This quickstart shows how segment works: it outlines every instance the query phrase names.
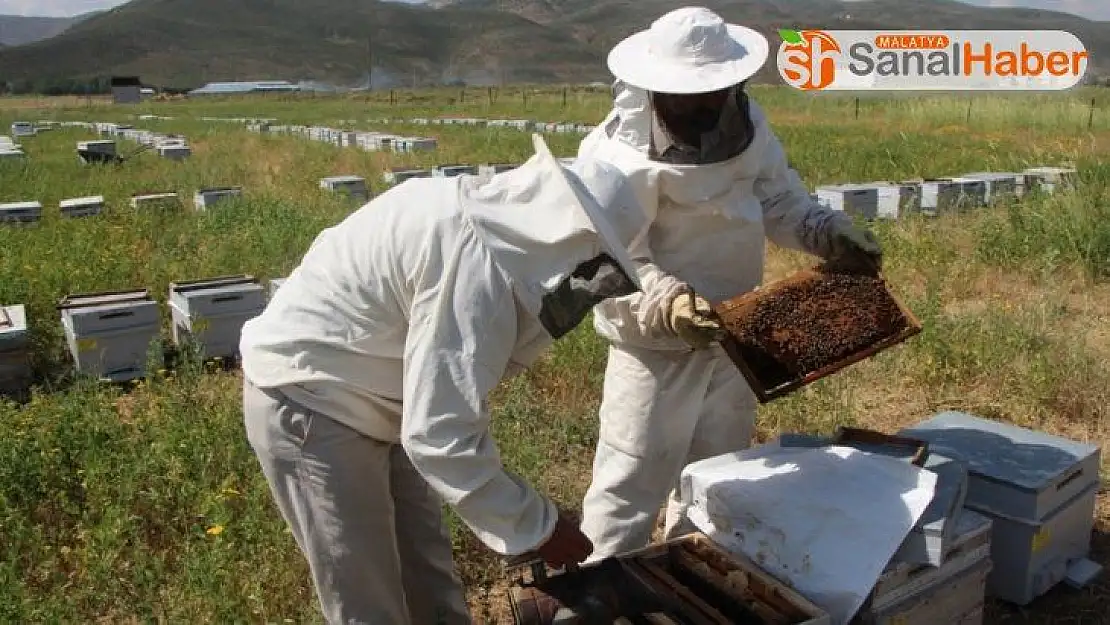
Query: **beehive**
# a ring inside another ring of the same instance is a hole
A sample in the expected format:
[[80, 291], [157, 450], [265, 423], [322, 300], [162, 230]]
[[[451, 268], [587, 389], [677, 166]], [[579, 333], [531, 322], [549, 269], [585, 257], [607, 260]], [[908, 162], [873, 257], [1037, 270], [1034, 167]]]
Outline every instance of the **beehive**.
[[21, 161], [27, 157], [20, 147], [16, 146], [17, 147], [0, 147], [0, 161]]
[[949, 212], [957, 208], [959, 203], [961, 192], [960, 186], [955, 181], [944, 179], [924, 179], [919, 181], [921, 192], [921, 212], [930, 215], [937, 215]]
[[163, 144], [156, 148], [160, 156], [172, 160], [184, 160], [191, 156], [192, 152], [190, 147], [186, 145]]
[[240, 333], [245, 322], [261, 313], [266, 304], [266, 293], [261, 284], [251, 275], [234, 275], [198, 280], [170, 283], [169, 294], [174, 343], [183, 347], [187, 341], [198, 343], [203, 358], [237, 358]]
[[241, 197], [242, 191], [241, 187], [237, 186], [229, 187], [217, 187], [201, 189], [197, 191], [194, 197], [194, 202], [197, 210], [204, 210], [220, 202], [235, 198]]
[[26, 201], [24, 202], [6, 203], [0, 204], [0, 223], [17, 224], [28, 224], [40, 221], [42, 216], [42, 206], [40, 202], [34, 201]]
[[90, 141], [81, 141], [76, 144], [78, 152], [87, 152], [112, 157], [117, 156], [117, 143], [113, 140], [92, 140]]
[[350, 199], [365, 203], [369, 198], [369, 192], [364, 178], [359, 176], [349, 175], [343, 175], [324, 178], [320, 182], [320, 188], [333, 192], [346, 194]]
[[960, 510], [955, 522], [954, 541], [944, 550], [942, 564], [938, 566], [893, 562], [884, 570], [868, 598], [852, 621], [852, 625], [977, 625], [981, 622], [983, 605], [986, 595], [986, 579], [993, 567], [990, 556], [992, 520], [973, 511]]
[[1025, 175], [1018, 173], [986, 172], [974, 172], [963, 175], [961, 178], [983, 181], [986, 185], [985, 203], [989, 204], [1019, 198], [1025, 186]]
[[957, 184], [959, 191], [956, 203], [956, 208], [960, 210], [968, 210], [981, 207], [987, 205], [988, 189], [988, 183], [984, 180], [978, 178], [961, 176], [947, 178]]
[[175, 192], [162, 192], [158, 193], [153, 193], [137, 195], [131, 198], [131, 206], [136, 209], [151, 209], [174, 208], [180, 208], [182, 205], [179, 195]]
[[401, 137], [393, 140], [391, 145], [394, 152], [411, 152], [435, 150], [437, 146], [437, 139], [420, 137]]
[[432, 176], [432, 171], [425, 169], [394, 169], [383, 172], [383, 180], [389, 184], [400, 184], [412, 178], [426, 178]]
[[151, 299], [147, 290], [137, 290], [73, 294], [62, 299], [57, 306], [70, 353], [79, 372], [104, 380], [119, 382], [138, 378], [144, 376], [149, 352], [160, 335], [160, 317], [157, 303]]
[[89, 196], [87, 197], [72, 198], [63, 200], [59, 203], [59, 208], [62, 216], [72, 218], [86, 217], [98, 215], [103, 209], [104, 205], [104, 200], [103, 196]]
[[433, 177], [453, 177], [461, 175], [476, 175], [478, 172], [478, 167], [470, 165], [452, 164], [447, 165], [440, 165], [433, 169]]
[[1073, 188], [1078, 181], [1078, 173], [1076, 169], [1071, 167], [1051, 167], [1050, 166], [1028, 168], [1022, 172], [1032, 182], [1034, 187], [1049, 193], [1062, 189]]
[[895, 562], [922, 565], [940, 566], [954, 536], [958, 518], [966, 500], [968, 481], [967, 466], [959, 460], [932, 453], [925, 461], [924, 468], [936, 474], [937, 478], [933, 499], [902, 543], [893, 558]]
[[837, 211], [842, 211], [850, 215], [873, 219], [877, 216], [878, 191], [875, 185], [843, 184], [841, 185], [828, 185], [819, 187], [815, 190], [818, 202], [827, 207]]
[[921, 186], [915, 183], [903, 182], [873, 182], [877, 192], [876, 217], [882, 219], [897, 219], [906, 214], [921, 212]]
[[[562, 622], [554, 617], [562, 609], [597, 616], [568, 622], [599, 623], [695, 623], [711, 625], [830, 625], [829, 613], [777, 579], [749, 558], [723, 550], [702, 532], [693, 533], [582, 567], [575, 571], [549, 575], [534, 568], [529, 576], [522, 570], [508, 593], [510, 608], [515, 625], [534, 625]], [[666, 615], [656, 620], [652, 615]]]
[[745, 293], [713, 306], [727, 332], [720, 344], [747, 380], [760, 402], [766, 402], [789, 393], [903, 341], [920, 332], [921, 324], [890, 292], [881, 277], [854, 276], [828, 272], [819, 267], [802, 271], [752, 292]]
[[11, 132], [13, 137], [30, 136], [34, 136], [36, 133], [36, 129], [33, 123], [22, 121], [16, 121], [11, 124]]
[[969, 483], [965, 506], [993, 520], [992, 556], [995, 566], [988, 580], [988, 594], [1023, 606], [1062, 581], [1078, 586], [1086, 584], [1101, 567], [1087, 559], [1094, 519], [1095, 498], [1099, 485], [1100, 451], [1098, 447], [950, 410], [900, 432], [927, 441], [933, 451], [964, 461], [969, 469]]
[[31, 378], [29, 355], [29, 335], [25, 307], [21, 304], [0, 307], [0, 394], [18, 393], [29, 385]]

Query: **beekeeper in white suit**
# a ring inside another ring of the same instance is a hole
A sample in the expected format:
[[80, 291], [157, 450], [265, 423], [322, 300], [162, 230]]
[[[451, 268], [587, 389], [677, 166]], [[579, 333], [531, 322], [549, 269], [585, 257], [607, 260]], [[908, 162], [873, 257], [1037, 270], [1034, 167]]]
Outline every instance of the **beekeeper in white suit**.
[[[585, 496], [582, 529], [596, 546], [590, 562], [648, 544], [659, 512], [688, 462], [749, 447], [757, 409], [755, 396], [716, 340], [722, 330], [710, 313], [710, 305], [756, 288], [763, 278], [765, 238], [783, 247], [802, 250], [830, 260], [844, 271], [877, 271], [882, 253], [874, 238], [844, 215], [818, 206], [788, 162], [761, 109], [745, 94], [744, 83], [766, 63], [769, 42], [754, 30], [727, 23], [706, 8], [683, 7], [661, 17], [648, 29], [617, 43], [607, 59], [615, 78], [613, 111], [580, 145], [579, 154], [608, 160], [628, 174], [651, 223], [643, 243], [630, 250], [637, 263], [643, 291], [603, 302], [595, 309], [595, 328], [610, 344], [600, 414], [600, 433], [591, 483]], [[676, 525], [677, 500], [673, 499], [666, 518], [668, 536]]]
[[639, 285], [625, 248], [643, 225], [643, 212], [618, 169], [584, 159], [565, 169], [536, 135], [536, 154], [520, 167], [483, 182], [475, 176], [411, 180], [384, 193], [335, 226], [323, 231], [262, 313], [244, 325], [241, 341], [245, 427], [277, 504], [307, 560], [323, 613], [329, 623], [407, 624], [469, 623], [465, 597], [453, 567], [450, 537], [443, 524], [441, 503], [446, 502], [489, 549], [506, 556], [534, 552], [556, 567], [583, 561], [592, 548], [575, 524], [563, 517], [552, 502], [503, 467], [488, 428], [487, 396], [498, 382], [531, 364], [550, 343], [578, 325], [601, 298], [632, 293]]

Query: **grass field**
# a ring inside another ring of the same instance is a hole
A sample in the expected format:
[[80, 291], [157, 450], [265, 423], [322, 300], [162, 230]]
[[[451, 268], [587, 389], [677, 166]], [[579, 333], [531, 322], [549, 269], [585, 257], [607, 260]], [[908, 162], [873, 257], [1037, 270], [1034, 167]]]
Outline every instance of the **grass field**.
[[[284, 122], [375, 129], [366, 119], [441, 114], [597, 123], [609, 108], [607, 93], [551, 91], [526, 97], [505, 91], [493, 103], [485, 90], [396, 94], [362, 98], [245, 98], [115, 107], [96, 100], [0, 100], [0, 129], [19, 119], [115, 121], [188, 136], [195, 154], [180, 164], [146, 153], [118, 167], [95, 168], [78, 165], [73, 142], [94, 137], [82, 129], [57, 130], [22, 140], [29, 163], [0, 165], [0, 202], [40, 200], [46, 214], [41, 224], [26, 228], [0, 227], [0, 303], [29, 306], [39, 387], [27, 405], [0, 404], [0, 623], [161, 622], [319, 622], [306, 568], [278, 515], [242, 431], [238, 373], [208, 371], [195, 363], [122, 390], [73, 379], [54, 303], [67, 293], [145, 287], [163, 302], [169, 281], [247, 272], [264, 279], [286, 275], [320, 229], [343, 218], [353, 207], [317, 188], [319, 177], [348, 173], [363, 175], [381, 192], [380, 171], [388, 166], [520, 161], [532, 151], [528, 134], [515, 131], [450, 127], [393, 127], [438, 137], [439, 151], [412, 155], [358, 152], [297, 138], [251, 134], [235, 123], [201, 122], [203, 116], [272, 117]], [[893, 431], [946, 408], [959, 409], [1106, 446], [1110, 439], [1110, 93], [1088, 92], [1055, 96], [866, 99], [811, 97], [781, 90], [756, 89], [790, 157], [808, 184], [945, 175], [1070, 163], [1080, 168], [1081, 189], [969, 214], [875, 225], [886, 250], [889, 282], [926, 325], [923, 333], [906, 344], [760, 409], [759, 439], [784, 431], [825, 432], [842, 423]], [[494, 423], [505, 461], [567, 507], [576, 510], [589, 479], [605, 350], [587, 324], [555, 346], [528, 374], [506, 383], [497, 392]], [[1110, 623], [1110, 580], [1084, 590], [1058, 589], [1026, 610], [990, 605], [987, 623]], [[466, 532], [456, 530], [457, 558], [478, 621], [508, 623], [499, 563]], [[127, 203], [134, 192], [174, 190], [189, 201], [198, 186], [243, 185], [244, 198], [204, 213], [137, 213]], [[60, 198], [104, 194], [110, 207], [98, 217], [62, 221], [57, 212]], [[1110, 565], [1110, 498], [1099, 495], [1095, 558]], [[770, 250], [767, 278], [779, 277], [810, 262], [799, 254]], [[579, 137], [549, 134], [548, 142], [557, 155], [573, 155]], [[173, 117], [172, 121], [137, 121], [141, 112]]]

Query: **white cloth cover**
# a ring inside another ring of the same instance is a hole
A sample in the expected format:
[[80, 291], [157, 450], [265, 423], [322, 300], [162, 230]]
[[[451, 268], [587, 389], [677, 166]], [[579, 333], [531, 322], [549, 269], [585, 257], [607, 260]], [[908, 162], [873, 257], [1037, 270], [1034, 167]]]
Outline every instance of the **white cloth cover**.
[[850, 447], [790, 448], [768, 445], [697, 462], [683, 469], [680, 488], [682, 507], [679, 514], [725, 549], [744, 555], [830, 613], [832, 625], [845, 625], [854, 617], [889, 562], [932, 499], [937, 475], [900, 459], [859, 451]]
[[542, 298], [583, 262], [609, 250], [598, 235], [599, 223], [624, 246], [642, 226], [633, 195], [599, 191], [613, 201], [587, 209], [575, 187], [620, 190], [608, 180], [615, 170], [578, 164], [574, 182], [536, 136], [537, 153], [522, 166], [483, 182], [476, 177], [410, 180], [382, 194], [333, 227], [324, 229], [261, 315], [244, 324], [240, 345], [244, 375], [260, 388], [278, 387], [295, 401], [377, 440], [401, 443], [419, 473], [489, 548], [503, 555], [514, 555], [535, 548], [549, 537], [556, 520], [556, 506], [519, 477], [504, 469], [488, 426], [487, 395], [503, 377], [530, 365], [552, 341], [537, 319]]
[[696, 355], [665, 324], [670, 301], [686, 284], [713, 303], [753, 290], [763, 281], [765, 241], [825, 257], [830, 251], [830, 224], [851, 217], [816, 205], [796, 172], [789, 166], [782, 147], [757, 104], [750, 105], [756, 134], [749, 148], [737, 158], [711, 165], [674, 165], [650, 161], [647, 155], [653, 131], [660, 137], [645, 90], [617, 83], [614, 110], [579, 146], [579, 157], [593, 157], [613, 163], [628, 175], [648, 218], [648, 230], [631, 248], [644, 291], [605, 301], [595, 307], [595, 330], [614, 345], [606, 371], [593, 478], [583, 503], [583, 530], [596, 546], [591, 561], [643, 546], [652, 531], [658, 509], [677, 482], [682, 464], [747, 447], [756, 413], [755, 396], [719, 345]]

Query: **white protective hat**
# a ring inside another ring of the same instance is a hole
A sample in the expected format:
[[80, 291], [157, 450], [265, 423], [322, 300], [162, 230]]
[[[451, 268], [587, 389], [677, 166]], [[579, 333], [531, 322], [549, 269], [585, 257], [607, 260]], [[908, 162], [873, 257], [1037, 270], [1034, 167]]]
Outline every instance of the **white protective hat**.
[[582, 210], [591, 223], [601, 242], [603, 250], [607, 253], [621, 266], [638, 288], [642, 289], [635, 264], [626, 250], [641, 232], [646, 222], [646, 217], [625, 175], [613, 165], [590, 158], [577, 158], [571, 165], [564, 165], [552, 154], [540, 135], [533, 134], [533, 143], [537, 154], [541, 156], [541, 161], [553, 169], [557, 169], [575, 195]]
[[614, 76], [627, 84], [654, 92], [676, 94], [704, 93], [726, 88], [749, 79], [764, 65], [769, 56], [769, 43], [765, 36], [750, 28], [727, 23], [713, 11], [699, 7], [683, 7], [665, 14], [653, 22], [649, 29], [635, 33], [618, 43], [608, 54], [607, 64]]

